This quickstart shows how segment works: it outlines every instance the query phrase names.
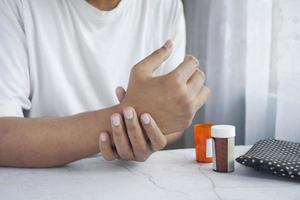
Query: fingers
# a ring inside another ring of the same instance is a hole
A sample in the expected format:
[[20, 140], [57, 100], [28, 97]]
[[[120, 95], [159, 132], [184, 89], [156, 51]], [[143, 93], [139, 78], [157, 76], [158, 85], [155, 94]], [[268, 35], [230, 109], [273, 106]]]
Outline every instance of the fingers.
[[146, 113], [141, 115], [141, 121], [148, 137], [150, 139], [151, 145], [153, 151], [157, 151], [162, 149], [167, 145], [167, 141], [165, 136], [163, 134], [158, 127], [156, 123], [148, 113]]
[[199, 65], [199, 64], [198, 60], [194, 57], [190, 55], [187, 55], [182, 63], [175, 69], [171, 72], [170, 71], [169, 76], [177, 77], [178, 78], [184, 82], [187, 82], [197, 69]]
[[126, 92], [124, 88], [120, 86], [116, 88], [115, 92], [117, 97], [120, 103], [121, 101], [122, 103], [123, 98], [124, 99]]
[[179, 131], [181, 132], [177, 132], [169, 134], [165, 136], [167, 141], [167, 145], [171, 144], [177, 141], [182, 138], [185, 132], [183, 131]]
[[205, 81], [205, 74], [199, 69], [197, 69], [190, 78], [187, 83], [188, 90], [195, 93], [193, 94], [195, 95], [199, 94], [200, 90], [201, 91]]
[[128, 135], [130, 140], [131, 146], [132, 146], [135, 158], [138, 161], [144, 161], [148, 158], [151, 153], [151, 150], [145, 138], [141, 127], [137, 116], [135, 110], [131, 107], [126, 107], [123, 112]]
[[144, 73], [141, 73], [147, 76], [152, 76], [153, 71], [160, 67], [163, 62], [168, 59], [172, 51], [173, 44], [172, 43], [169, 39], [164, 45], [164, 46], [160, 48], [155, 51], [150, 55], [138, 63], [135, 67], [138, 70]]
[[126, 130], [121, 116], [119, 113], [116, 113], [111, 116], [111, 123], [113, 138], [117, 151], [117, 152], [121, 159], [128, 160], [133, 160], [134, 158], [134, 157], [128, 137], [125, 130]]
[[110, 161], [114, 160], [118, 158], [118, 156], [115, 150], [112, 148], [110, 139], [109, 135], [105, 132], [101, 132], [99, 138], [99, 143], [100, 151], [105, 160]]
[[[111, 117], [111, 123], [113, 135], [114, 143], [115, 141], [116, 151], [111, 147], [111, 142], [108, 134], [104, 132], [100, 134], [99, 141], [100, 147], [103, 157], [107, 160], [113, 160], [119, 157], [124, 160], [144, 161], [155, 151], [163, 149], [167, 144], [167, 139], [160, 130], [155, 122], [149, 114], [143, 114], [141, 117], [142, 126], [141, 126], [138, 118], [134, 108], [130, 107], [126, 107], [123, 111], [125, 125], [123, 122], [121, 115], [118, 113], [113, 114]], [[150, 146], [146, 139], [147, 136], [150, 141]], [[146, 138], [144, 134], [143, 129], [144, 129], [146, 133]]]
[[199, 110], [205, 103], [208, 99], [210, 95], [210, 91], [208, 87], [204, 86], [203, 86], [201, 90], [195, 99], [198, 100], [195, 103], [196, 110]]

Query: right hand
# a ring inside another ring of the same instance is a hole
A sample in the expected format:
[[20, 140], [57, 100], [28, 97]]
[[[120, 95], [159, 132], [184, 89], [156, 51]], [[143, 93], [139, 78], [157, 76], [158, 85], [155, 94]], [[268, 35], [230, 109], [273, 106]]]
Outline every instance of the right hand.
[[192, 56], [186, 56], [183, 62], [178, 67], [168, 74], [161, 76], [153, 77], [153, 71], [157, 69], [170, 55], [172, 50], [172, 41], [167, 41], [165, 45], [141, 61], [132, 68], [128, 88], [124, 99], [120, 105], [121, 109], [130, 106], [134, 107], [136, 110], [138, 115], [144, 113], [150, 113], [152, 117], [156, 120], [158, 127], [166, 134], [172, 133], [177, 131], [181, 131], [189, 127], [195, 114], [202, 106], [206, 102], [209, 95], [209, 89], [204, 86], [205, 76], [203, 72], [199, 70], [199, 62]]

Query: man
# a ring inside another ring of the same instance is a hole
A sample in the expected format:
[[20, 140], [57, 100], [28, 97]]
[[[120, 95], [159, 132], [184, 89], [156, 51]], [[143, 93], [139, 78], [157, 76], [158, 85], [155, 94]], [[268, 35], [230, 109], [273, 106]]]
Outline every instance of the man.
[[[185, 129], [189, 126], [196, 112], [205, 103], [209, 92], [204, 85], [204, 74], [198, 68], [198, 61], [190, 55], [184, 58], [185, 38], [185, 28], [182, 4], [179, 0], [63, 0], [0, 0], [0, 166], [31, 167], [49, 167], [63, 165], [99, 152], [108, 160], [118, 159], [144, 161], [154, 152], [179, 139]], [[117, 86], [116, 91], [119, 103], [114, 96], [114, 91]], [[123, 90], [127, 86], [127, 91]]]

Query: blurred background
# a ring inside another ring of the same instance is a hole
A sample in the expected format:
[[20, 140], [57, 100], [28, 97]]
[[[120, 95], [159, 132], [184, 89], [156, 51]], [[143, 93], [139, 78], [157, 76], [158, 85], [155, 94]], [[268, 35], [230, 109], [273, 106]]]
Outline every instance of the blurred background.
[[[187, 52], [196, 56], [200, 61], [202, 69], [206, 72], [207, 78], [206, 82], [212, 92], [209, 102], [196, 116], [193, 123], [213, 122], [215, 124], [228, 124], [235, 125], [237, 129], [236, 144], [252, 144], [261, 139], [268, 138], [274, 138], [300, 142], [300, 0], [294, 0], [191, 0], [183, 0], [185, 11], [187, 30]], [[190, 127], [183, 139], [171, 148], [193, 147], [193, 127]]]

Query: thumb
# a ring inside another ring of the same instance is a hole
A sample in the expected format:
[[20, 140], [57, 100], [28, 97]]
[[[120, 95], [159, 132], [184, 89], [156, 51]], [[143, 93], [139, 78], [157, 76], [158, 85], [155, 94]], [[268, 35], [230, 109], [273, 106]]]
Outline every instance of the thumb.
[[126, 92], [124, 88], [120, 86], [116, 88], [115, 92], [117, 97], [120, 103], [121, 101], [122, 103], [123, 98], [124, 99]]
[[137, 71], [144, 74], [142, 74], [140, 75], [152, 76], [153, 71], [160, 67], [163, 62], [168, 59], [171, 54], [173, 46], [173, 44], [171, 40], [168, 40], [163, 46], [155, 51], [150, 55], [141, 61], [135, 66]]

